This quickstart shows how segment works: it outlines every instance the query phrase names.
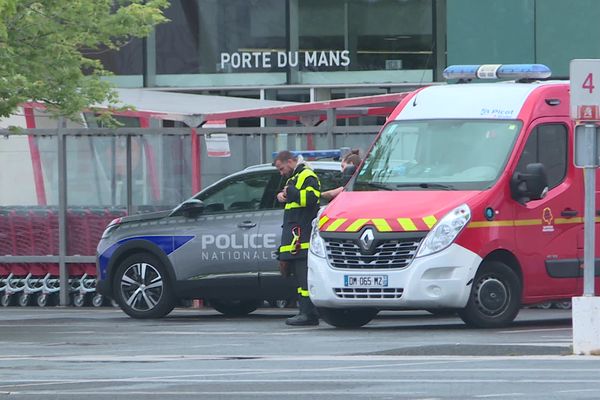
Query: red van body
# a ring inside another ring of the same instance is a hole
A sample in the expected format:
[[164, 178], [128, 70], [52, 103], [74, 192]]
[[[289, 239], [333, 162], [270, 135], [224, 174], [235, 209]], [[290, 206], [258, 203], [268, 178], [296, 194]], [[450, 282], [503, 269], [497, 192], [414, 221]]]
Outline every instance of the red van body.
[[522, 83], [508, 82], [460, 84], [426, 87], [407, 96], [390, 116], [359, 169], [344, 191], [322, 212], [312, 238], [309, 259], [309, 294], [326, 321], [336, 326], [360, 326], [368, 322], [382, 309], [425, 309], [433, 312], [455, 310], [467, 324], [479, 327], [498, 327], [512, 322], [521, 306], [582, 295], [584, 185], [582, 171], [573, 165], [573, 123], [569, 116], [569, 82], [546, 81]]

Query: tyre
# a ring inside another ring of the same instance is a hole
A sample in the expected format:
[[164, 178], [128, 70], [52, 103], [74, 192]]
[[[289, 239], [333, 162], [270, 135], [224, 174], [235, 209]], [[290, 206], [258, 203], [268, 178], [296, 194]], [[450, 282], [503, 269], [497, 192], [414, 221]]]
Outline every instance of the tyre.
[[83, 294], [77, 294], [73, 296], [73, 304], [74, 306], [79, 308], [84, 306], [85, 304], [85, 295]]
[[39, 294], [36, 299], [36, 304], [37, 302], [38, 307], [46, 307], [48, 304], [49, 296], [46, 294], [42, 294], [44, 293], [40, 294]]
[[254, 311], [262, 304], [262, 300], [216, 300], [214, 299], [209, 301], [210, 305], [216, 310], [221, 313], [227, 316], [243, 316], [248, 314]]
[[552, 306], [552, 302], [543, 302], [545, 303], [541, 303], [537, 305], [536, 304], [536, 308], [541, 309], [550, 309]]
[[512, 322], [517, 315], [520, 309], [522, 284], [514, 271], [503, 263], [494, 261], [482, 263], [473, 282], [469, 299], [466, 307], [458, 312], [462, 320], [469, 326], [481, 328], [494, 328], [506, 326]]
[[0, 305], [3, 307], [7, 307], [11, 305], [12, 301], [12, 295], [10, 294], [4, 293], [0, 299]]
[[290, 301], [285, 299], [277, 299], [279, 300], [275, 300], [272, 302], [272, 306], [276, 308], [286, 308], [290, 303]]
[[572, 304], [570, 300], [565, 300], [561, 301], [558, 301], [553, 303], [554, 306], [559, 309], [563, 309], [567, 310], [572, 308]]
[[131, 317], [143, 319], [160, 318], [172, 311], [175, 305], [175, 296], [165, 268], [156, 257], [148, 253], [136, 253], [126, 258], [118, 267], [114, 276], [113, 285], [114, 299], [122, 310]]
[[104, 297], [100, 294], [96, 293], [92, 298], [92, 303], [93, 307], [100, 307], [103, 305], [104, 301]]
[[21, 292], [18, 296], [18, 305], [22, 307], [26, 307], [29, 305], [30, 295], [23, 292]]
[[377, 315], [378, 311], [377, 309], [369, 308], [351, 308], [345, 309], [323, 308], [318, 308], [320, 318], [330, 325], [340, 328], [356, 328], [361, 327], [367, 324]]

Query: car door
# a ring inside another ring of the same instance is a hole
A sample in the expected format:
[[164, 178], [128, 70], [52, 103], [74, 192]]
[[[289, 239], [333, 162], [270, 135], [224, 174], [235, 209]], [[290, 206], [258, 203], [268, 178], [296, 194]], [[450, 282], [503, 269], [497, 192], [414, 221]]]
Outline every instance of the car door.
[[[283, 187], [286, 180], [283, 177], [273, 181], [277, 184], [270, 186], [266, 194], [266, 198], [272, 198], [270, 202], [266, 201], [264, 205], [265, 209], [260, 224], [259, 230], [262, 237], [269, 238], [269, 243], [275, 242], [275, 247], [272, 249], [273, 257], [260, 259], [257, 268], [259, 274], [260, 286], [266, 298], [279, 299], [285, 299], [296, 294], [296, 283], [294, 279], [282, 278], [279, 271], [279, 263], [275, 252], [280, 246], [284, 203], [279, 203], [276, 199], [276, 195]], [[342, 174], [340, 170], [330, 169], [314, 169], [321, 183], [321, 191], [329, 190], [340, 186], [342, 181]]]
[[519, 258], [523, 271], [526, 296], [556, 295], [560, 296], [577, 294], [579, 266], [577, 243], [579, 234], [582, 228], [583, 205], [582, 197], [577, 194], [582, 192], [581, 179], [575, 175], [575, 169], [567, 167], [571, 164], [572, 144], [569, 139], [569, 122], [546, 119], [539, 120], [530, 130], [526, 144], [517, 166], [517, 171], [524, 172], [528, 163], [542, 163], [546, 170], [549, 190], [545, 198], [529, 202], [516, 208], [515, 232]]
[[237, 291], [240, 295], [258, 293], [258, 277], [256, 266], [260, 257], [266, 257], [262, 248], [264, 244], [258, 232], [258, 228], [263, 212], [261, 207], [267, 186], [277, 171], [256, 171], [234, 175], [203, 191], [195, 197], [204, 202], [204, 211], [199, 217], [187, 218], [181, 223], [182, 234], [192, 238], [189, 243], [179, 249], [176, 255], [176, 268], [179, 279], [193, 281], [205, 290], [212, 289], [219, 291], [228, 290]]

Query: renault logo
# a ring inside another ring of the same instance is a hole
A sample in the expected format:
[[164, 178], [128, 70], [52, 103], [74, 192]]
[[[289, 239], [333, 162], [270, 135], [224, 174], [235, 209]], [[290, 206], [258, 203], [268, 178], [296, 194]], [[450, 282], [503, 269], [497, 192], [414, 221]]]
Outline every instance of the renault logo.
[[371, 247], [374, 241], [374, 234], [372, 228], [367, 228], [360, 237], [359, 239], [359, 243], [363, 250], [369, 250]]

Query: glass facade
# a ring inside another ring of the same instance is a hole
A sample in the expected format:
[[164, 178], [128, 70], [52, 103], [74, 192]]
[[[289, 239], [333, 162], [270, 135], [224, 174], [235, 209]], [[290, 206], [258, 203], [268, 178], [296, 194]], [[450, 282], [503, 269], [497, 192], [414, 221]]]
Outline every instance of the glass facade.
[[433, 0], [332, 0], [325, 2], [318, 0], [173, 0], [165, 13], [170, 21], [157, 27], [154, 36], [144, 41], [134, 41], [119, 52], [113, 52], [100, 55], [107, 68], [117, 75], [115, 81], [121, 86], [141, 86], [142, 48], [147, 41], [147, 73], [153, 75], [150, 81], [157, 86], [186, 87], [212, 87], [302, 84], [359, 84], [399, 82], [431, 82], [435, 61]]
[[600, 3], [594, 0], [581, 0], [574, 3], [561, 0], [507, 0], [500, 2], [475, 2], [468, 0], [172, 0], [165, 14], [171, 21], [157, 27], [154, 35], [145, 40], [133, 40], [118, 52], [99, 52], [95, 55], [116, 75], [110, 79], [123, 88], [149, 86], [209, 89], [235, 87], [258, 87], [292, 85], [318, 86], [375, 85], [391, 88], [400, 83], [422, 84], [441, 79], [441, 71], [446, 65], [493, 63], [542, 63], [548, 65], [556, 76], [567, 76], [571, 58], [600, 58], [600, 49], [591, 38], [597, 37]]
[[600, 48], [595, 40], [600, 32], [600, 28], [597, 22], [600, 17], [600, 3], [595, 0], [580, 0], [576, 2], [566, 2], [562, 0], [505, 0], [501, 2], [476, 2], [469, 0], [447, 0], [447, 64], [516, 63], [541, 63], [550, 67], [554, 77], [568, 77], [570, 60], [580, 58], [600, 58]]

